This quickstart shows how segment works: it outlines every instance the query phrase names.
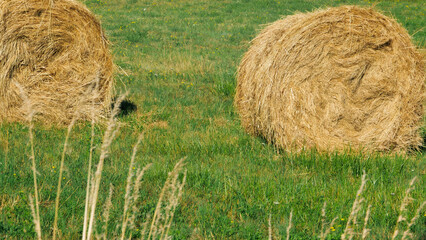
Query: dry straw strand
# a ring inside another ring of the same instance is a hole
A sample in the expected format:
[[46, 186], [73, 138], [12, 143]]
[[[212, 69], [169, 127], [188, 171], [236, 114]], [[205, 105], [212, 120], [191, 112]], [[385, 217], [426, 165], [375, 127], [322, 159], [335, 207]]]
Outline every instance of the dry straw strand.
[[[90, 201], [92, 198], [90, 194], [92, 193], [91, 189], [92, 185], [90, 184], [94, 181], [92, 181], [92, 165], [94, 145], [95, 127], [95, 113], [96, 112], [92, 111], [91, 116], [91, 136], [89, 153], [88, 172], [86, 187], [85, 212], [84, 210], [84, 214], [83, 229], [82, 239], [85, 240], [87, 235], [87, 231], [89, 214], [89, 206], [91, 205], [91, 201]], [[99, 89], [99, 78], [96, 78], [94, 89], [97, 90]], [[91, 99], [92, 106], [96, 105], [95, 104], [95, 98], [98, 94], [94, 94]]]
[[334, 226], [335, 222], [338, 218], [339, 217], [335, 217], [332, 221], [329, 226], [331, 227], [326, 228], [325, 232], [322, 239], [325, 239], [330, 232], [332, 226]]
[[144, 223], [142, 224], [141, 237], [141, 238], [139, 239], [144, 240], [146, 235], [147, 229], [149, 222], [149, 218], [150, 220], [151, 216], [152, 215], [148, 214]]
[[353, 229], [356, 222], [357, 215], [361, 207], [361, 203], [364, 201], [362, 197], [361, 199], [361, 194], [363, 193], [365, 185], [367, 181], [366, 177], [366, 173], [364, 172], [362, 176], [361, 183], [360, 187], [357, 192], [350, 215], [348, 218], [346, 226], [342, 235], [341, 236], [341, 240], [345, 240], [347, 236], [351, 239], [352, 239], [355, 233], [354, 234], [354, 229]]
[[127, 94], [127, 92], [119, 97], [115, 103], [110, 117], [107, 126], [107, 128], [104, 134], [103, 141], [101, 148], [101, 151], [96, 171], [93, 177], [94, 180], [92, 184], [91, 190], [92, 192], [88, 195], [92, 198], [89, 200], [91, 203], [88, 207], [90, 212], [89, 217], [88, 223], [87, 238], [85, 239], [90, 239], [93, 232], [94, 226], [94, 222], [96, 207], [100, 185], [102, 174], [104, 162], [105, 159], [109, 153], [109, 148], [119, 129], [119, 124], [116, 117], [119, 111], [119, 107], [121, 103], [124, 99]]
[[141, 170], [138, 169], [137, 176], [135, 181], [134, 184], [132, 200], [132, 213], [128, 221], [129, 221], [129, 229], [134, 229], [136, 215], [139, 209], [138, 209], [136, 204], [140, 195], [140, 192], [141, 180], [144, 174], [152, 164], [151, 163], [147, 165]]
[[325, 239], [325, 228], [326, 212], [326, 201], [324, 201], [323, 207], [321, 213], [321, 220], [322, 224], [321, 229], [321, 235], [319, 236], [322, 240]]
[[96, 239], [102, 239], [107, 240], [108, 238], [108, 224], [110, 215], [110, 211], [112, 207], [112, 200], [113, 188], [114, 188], [112, 184], [110, 184], [110, 187], [108, 196], [105, 202], [102, 217], [103, 215], [103, 221], [102, 232], [99, 234], [97, 234]]
[[155, 239], [168, 239], [168, 233], [173, 217], [174, 211], [182, 194], [183, 189], [186, 179], [186, 170], [183, 174], [183, 178], [179, 183], [178, 178], [184, 166], [185, 157], [176, 163], [174, 169], [170, 172], [161, 192], [159, 198], [153, 217], [147, 239], [151, 239], [151, 237]]
[[407, 226], [406, 232], [405, 230], [402, 237], [402, 240], [404, 240], [408, 237], [412, 238], [413, 236], [412, 232], [411, 234], [411, 229], [410, 229], [414, 224], [419, 217], [423, 208], [426, 206], [426, 201], [424, 201], [419, 207], [416, 211], [415, 215], [413, 217], [410, 222]]
[[286, 240], [289, 240], [290, 238], [290, 231], [292, 226], [292, 222], [293, 210], [291, 210], [289, 217], [289, 222], [288, 226], [286, 230], [286, 234], [287, 234]]
[[36, 203], [34, 203], [34, 201], [30, 193], [29, 196], [29, 203], [34, 224], [37, 235], [37, 239], [40, 240], [42, 239], [41, 236], [40, 219], [38, 213], [37, 214], [34, 206], [37, 206], [38, 208], [38, 204]]
[[326, 205], [327, 207], [326, 201], [325, 201], [323, 206], [321, 215], [322, 219], [321, 220], [322, 224], [321, 231], [321, 235], [318, 237], [322, 240], [324, 240], [329, 233], [330, 232], [330, 228], [332, 226], [333, 226], [335, 222], [338, 218], [339, 217], [335, 217], [330, 224], [330, 227], [328, 227], [326, 227], [326, 222], [325, 224], [326, 218]]
[[55, 201], [55, 213], [53, 227], [53, 240], [57, 239], [56, 238], [57, 224], [58, 217], [59, 205], [60, 196], [61, 192], [62, 178], [64, 167], [65, 156], [68, 145], [70, 134], [75, 123], [76, 117], [73, 117], [73, 118], [69, 125], [68, 126], [67, 133], [65, 139], [63, 150], [61, 157], [59, 171], [58, 182], [57, 189], [57, 193]]
[[251, 42], [251, 46], [243, 57], [238, 69], [235, 105], [240, 117], [242, 125], [249, 134], [262, 136], [268, 141], [288, 151], [298, 151], [308, 148], [316, 148], [321, 151], [342, 150], [349, 148], [367, 151], [388, 151], [403, 152], [423, 145], [419, 130], [422, 124], [423, 104], [425, 97], [425, 71], [421, 56], [412, 43], [410, 36], [404, 28], [393, 19], [378, 12], [373, 8], [364, 8], [356, 6], [342, 6], [288, 16], [269, 25]]
[[90, 190], [91, 186], [92, 161], [93, 157], [93, 152], [94, 148], [93, 148], [95, 132], [94, 131], [94, 126], [95, 124], [94, 119], [92, 116], [91, 127], [91, 136], [89, 154], [88, 171], [88, 175], [86, 187], [85, 212], [84, 210], [83, 232], [82, 239], [84, 240], [86, 239], [88, 223], [89, 211], [89, 207], [91, 203], [90, 201], [91, 197], [90, 194], [92, 191]]
[[400, 210], [400, 214], [398, 217], [394, 232], [392, 236], [392, 240], [393, 240], [397, 237], [399, 233], [399, 229], [398, 228], [401, 222], [406, 221], [406, 217], [405, 219], [404, 214], [405, 213], [407, 209], [406, 208], [412, 201], [413, 200], [410, 196], [410, 194], [414, 189], [415, 188], [414, 184], [417, 179], [417, 177], [414, 177], [410, 182], [409, 187], [406, 189], [404, 197], [401, 203]]
[[23, 107], [26, 114], [29, 127], [29, 139], [31, 147], [31, 157], [33, 177], [34, 190], [35, 204], [31, 197], [31, 203], [30, 203], [32, 211], [33, 219], [35, 224], [35, 228], [37, 235], [37, 239], [40, 240], [42, 239], [41, 225], [40, 221], [39, 206], [38, 188], [37, 181], [37, 173], [35, 161], [34, 143], [33, 130], [33, 120], [34, 112], [33, 107], [31, 102], [28, 98], [27, 94], [23, 87], [17, 82], [13, 82], [18, 89], [21, 97], [23, 101]]
[[271, 214], [269, 214], [268, 223], [268, 239], [271, 240], [272, 240], [272, 229], [271, 218]]
[[362, 233], [362, 239], [366, 239], [366, 238], [368, 235], [370, 231], [370, 229], [367, 229], [367, 226], [371, 210], [372, 205], [369, 205], [367, 211], [366, 210], [366, 215], [364, 221], [364, 225]]
[[187, 170], [185, 170], [183, 174], [183, 177], [180, 183], [175, 183], [177, 193], [174, 194], [174, 197], [171, 198], [170, 201], [172, 207], [169, 215], [168, 222], [166, 222], [166, 228], [165, 226], [166, 231], [165, 232], [164, 239], [168, 239], [170, 238], [168, 234], [169, 231], [171, 227], [171, 223], [172, 223], [176, 208], [179, 202], [179, 199], [181, 199], [183, 192], [183, 187], [185, 186], [187, 174]]
[[[56, 238], [57, 222], [59, 207], [59, 202], [61, 191], [62, 177], [64, 166], [65, 156], [68, 145], [69, 138], [73, 127], [76, 121], [80, 116], [82, 109], [76, 108], [72, 118], [68, 126], [66, 135], [62, 154], [60, 163], [58, 183], [56, 200], [55, 201], [55, 214], [53, 228], [53, 240], [57, 239]], [[77, 106], [83, 106], [85, 101], [91, 100], [93, 106], [94, 99], [96, 95], [89, 95], [92, 89], [86, 89], [86, 93], [82, 95], [78, 101]], [[96, 78], [94, 83], [92, 83], [94, 92], [98, 92], [98, 88], [99, 78]], [[93, 128], [94, 113], [92, 113], [92, 132]], [[89, 178], [90, 176], [90, 172], [91, 158], [89, 161]], [[92, 137], [93, 139], [93, 134]]]
[[[22, 108], [23, 100], [19, 95], [19, 91], [12, 82], [17, 82], [28, 90], [28, 97], [32, 103], [37, 114], [34, 118], [48, 124], [53, 123], [65, 126], [69, 124], [77, 109], [81, 109], [80, 119], [91, 120], [91, 113], [95, 111], [96, 121], [105, 118], [110, 108], [113, 85], [113, 71], [114, 67], [109, 49], [109, 44], [96, 17], [81, 3], [75, 0], [9, 0], [0, 2], [0, 61], [0, 121], [17, 121], [24, 122], [26, 117]], [[87, 99], [82, 104], [78, 101], [84, 95], [95, 96], [95, 106]], [[93, 83], [99, 79], [99, 91], [93, 88]]]
[[32, 119], [30, 119], [29, 128], [29, 135], [31, 147], [31, 156], [33, 175], [34, 186], [35, 206], [35, 212], [34, 216], [37, 218], [34, 218], [35, 224], [35, 229], [37, 234], [37, 238], [40, 240], [42, 239], [41, 229], [40, 222], [39, 200], [38, 192], [37, 177], [37, 173], [35, 161], [34, 144], [33, 130], [32, 132], [33, 126]]
[[133, 149], [133, 154], [132, 152], [131, 160], [129, 166], [127, 181], [126, 187], [125, 200], [123, 214], [122, 225], [121, 240], [125, 239], [125, 234], [128, 221], [128, 210], [130, 203], [131, 200], [130, 193], [131, 195], [132, 178], [134, 174], [133, 168], [136, 155], [138, 147], [143, 137], [143, 133], [141, 133], [138, 138], [136, 143]]

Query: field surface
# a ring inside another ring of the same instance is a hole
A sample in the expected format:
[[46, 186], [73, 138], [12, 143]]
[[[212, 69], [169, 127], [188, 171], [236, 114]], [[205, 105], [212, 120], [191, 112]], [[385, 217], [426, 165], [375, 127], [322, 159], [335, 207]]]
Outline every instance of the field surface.
[[[102, 178], [98, 214], [100, 218], [110, 184], [114, 186], [109, 223], [110, 235], [120, 231], [127, 175], [133, 147], [140, 133], [145, 132], [135, 159], [137, 168], [152, 164], [143, 177], [134, 226], [129, 234], [137, 238], [146, 219], [153, 214], [168, 173], [181, 158], [185, 157], [186, 181], [169, 233], [172, 239], [267, 239], [269, 235], [274, 239], [286, 238], [291, 215], [290, 239], [319, 239], [324, 223], [329, 232], [327, 239], [339, 239], [345, 228], [365, 170], [367, 178], [364, 191], [357, 197], [365, 199], [360, 204], [358, 223], [350, 227], [362, 232], [367, 206], [371, 204], [371, 212], [366, 227], [371, 230], [368, 239], [390, 239], [396, 227], [402, 203], [411, 180], [417, 178], [409, 195], [412, 199], [403, 214], [407, 221], [400, 223], [399, 228], [404, 232], [414, 215], [419, 217], [411, 227], [415, 239], [426, 239], [426, 210], [415, 213], [426, 197], [426, 150], [406, 156], [385, 155], [365, 155], [354, 153], [336, 153], [322, 154], [310, 151], [297, 154], [286, 154], [270, 145], [260, 138], [249, 136], [242, 128], [233, 105], [236, 82], [236, 71], [241, 57], [248, 48], [250, 40], [267, 24], [293, 13], [346, 4], [369, 6], [375, 4], [367, 1], [225, 0], [109, 0], [83, 1], [100, 19], [112, 45], [111, 49], [116, 65], [116, 94], [129, 90], [126, 101], [138, 109], [119, 116], [122, 126], [111, 146], [110, 153], [106, 159]], [[0, 238], [20, 239], [36, 237], [28, 196], [34, 192], [28, 125], [14, 123], [0, 123]], [[58, 225], [60, 237], [64, 239], [79, 239], [82, 233], [91, 132], [90, 122], [77, 123], [72, 131], [65, 157]], [[34, 130], [34, 148], [40, 198], [40, 211], [43, 236], [47, 238], [52, 231], [58, 172], [66, 132], [66, 128], [36, 124]], [[413, 42], [420, 48], [426, 48], [426, 5], [423, 0], [400, 1], [376, 1], [376, 8], [399, 21], [413, 37]], [[94, 159], [98, 161], [105, 126], [95, 126]], [[324, 217], [321, 211], [327, 202]]]

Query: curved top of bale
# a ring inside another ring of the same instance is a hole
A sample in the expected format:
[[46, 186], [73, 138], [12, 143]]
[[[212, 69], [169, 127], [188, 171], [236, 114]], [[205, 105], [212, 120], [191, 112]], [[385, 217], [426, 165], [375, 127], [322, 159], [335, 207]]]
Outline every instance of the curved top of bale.
[[238, 81], [235, 99], [235, 104], [240, 116], [243, 127], [251, 134], [263, 136], [269, 141], [289, 151], [315, 147], [319, 150], [340, 150], [348, 148], [388, 151], [401, 151], [419, 147], [423, 143], [418, 131], [422, 124], [425, 73], [421, 55], [417, 51], [405, 29], [394, 20], [379, 13], [373, 9], [368, 9], [355, 6], [343, 6], [314, 12], [296, 14], [277, 21], [268, 26], [253, 40], [238, 69]]
[[73, 0], [2, 0], [0, 4], [0, 120], [15, 121], [25, 121], [29, 114], [27, 105], [31, 105], [31, 111], [35, 111], [35, 118], [45, 123], [68, 124], [74, 116], [80, 119], [102, 118], [110, 105], [113, 82], [113, 65], [112, 58], [108, 49], [108, 44], [99, 21], [83, 4]]

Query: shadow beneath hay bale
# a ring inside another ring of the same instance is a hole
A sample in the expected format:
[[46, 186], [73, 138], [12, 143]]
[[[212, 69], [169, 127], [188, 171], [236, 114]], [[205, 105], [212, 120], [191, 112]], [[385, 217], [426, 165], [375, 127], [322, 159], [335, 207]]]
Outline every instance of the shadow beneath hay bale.
[[[134, 103], [128, 100], [124, 100], [120, 103], [118, 117], [123, 117], [128, 115], [136, 111], [137, 111], [137, 105]], [[114, 98], [111, 105], [111, 108], [114, 108], [115, 103], [117, 99], [118, 98]]]

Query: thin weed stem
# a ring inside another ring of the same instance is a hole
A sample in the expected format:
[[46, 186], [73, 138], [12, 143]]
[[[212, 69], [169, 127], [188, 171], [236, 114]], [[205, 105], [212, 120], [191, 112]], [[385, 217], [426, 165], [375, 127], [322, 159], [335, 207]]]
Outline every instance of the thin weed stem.
[[113, 186], [114, 185], [110, 184], [110, 188], [109, 193], [107, 199], [105, 203], [103, 216], [104, 220], [103, 230], [102, 233], [105, 240], [109, 239], [108, 238], [108, 225], [110, 213], [110, 210], [112, 206], [112, 202]]
[[399, 233], [399, 229], [398, 228], [401, 222], [406, 221], [406, 219], [403, 215], [406, 210], [406, 208], [410, 203], [412, 200], [412, 198], [410, 196], [411, 191], [414, 190], [414, 184], [417, 178], [418, 177], [414, 177], [411, 181], [408, 188], [406, 189], [404, 197], [400, 207], [400, 214], [398, 217], [397, 224], [396, 222], [395, 230], [393, 234], [392, 239], [393, 240], [397, 237]]
[[91, 239], [91, 236], [93, 232], [94, 226], [94, 222], [96, 207], [100, 185], [102, 174], [103, 169], [104, 161], [107, 156], [109, 152], [109, 148], [119, 129], [119, 126], [117, 122], [116, 118], [115, 118], [119, 111], [119, 107], [121, 103], [124, 99], [127, 93], [119, 97], [115, 104], [108, 122], [107, 130], [105, 132], [101, 149], [100, 159], [97, 166], [97, 169], [94, 176], [94, 183], [93, 190], [91, 194], [91, 201], [89, 221], [88, 228], [87, 239]]
[[59, 207], [59, 203], [61, 191], [62, 178], [64, 167], [64, 162], [65, 158], [66, 150], [68, 146], [69, 137], [76, 120], [76, 116], [75, 115], [68, 126], [67, 132], [64, 144], [63, 151], [61, 157], [59, 172], [58, 184], [57, 189], [57, 193], [55, 201], [55, 214], [53, 226], [53, 240], [56, 240], [57, 224]]
[[152, 164], [151, 163], [147, 165], [141, 170], [138, 169], [138, 171], [136, 179], [134, 183], [134, 186], [132, 200], [132, 214], [128, 221], [130, 225], [129, 226], [130, 229], [134, 229], [134, 224], [136, 216], [138, 210], [136, 204], [137, 201], [139, 197], [140, 190], [141, 180], [143, 176], [146, 171]]
[[286, 240], [289, 240], [290, 238], [290, 232], [292, 225], [292, 220], [293, 210], [291, 210], [289, 218], [289, 224], [287, 228], [287, 232], [286, 230], [287, 235]]
[[35, 216], [34, 214], [35, 219], [34, 220], [35, 224], [35, 228], [37, 235], [38, 240], [41, 240], [42, 238], [40, 222], [39, 207], [38, 185], [37, 182], [37, 174], [35, 160], [34, 145], [33, 134], [33, 130], [32, 132], [33, 126], [32, 121], [30, 121], [29, 128], [29, 134], [31, 149], [32, 170], [33, 172], [34, 189], [35, 205]]
[[[35, 203], [31, 200], [31, 206], [33, 210], [35, 208], [33, 215], [35, 227], [35, 230], [37, 234], [37, 240], [41, 240], [42, 238], [39, 209], [39, 198], [38, 194], [37, 173], [35, 161], [34, 141], [33, 130], [33, 117], [35, 113], [31, 101], [30, 101], [26, 92], [22, 86], [18, 82], [13, 82], [18, 89], [19, 89], [19, 93], [23, 101], [23, 105], [26, 110], [27, 114], [27, 118], [29, 126], [29, 138], [31, 149], [31, 157], [33, 177], [34, 191]], [[35, 204], [35, 207], [32, 205]]]
[[[37, 226], [40, 227], [40, 222], [38, 217], [35, 211], [34, 205], [35, 205], [32, 197], [30, 193], [29, 195], [29, 198], [31, 213], [33, 217], [33, 221], [36, 227], [37, 228]], [[37, 237], [40, 240], [41, 240], [41, 230], [39, 229], [36, 229]]]
[[91, 128], [91, 137], [89, 153], [88, 173], [88, 175], [86, 189], [85, 209], [84, 214], [83, 232], [82, 239], [86, 240], [88, 223], [88, 216], [89, 204], [89, 199], [91, 199], [90, 194], [91, 173], [93, 153], [94, 135], [94, 118], [92, 115]]
[[134, 147], [131, 159], [129, 166], [127, 181], [125, 197], [125, 200], [123, 214], [122, 225], [121, 240], [123, 240], [124, 239], [128, 221], [128, 209], [131, 201], [130, 196], [132, 179], [133, 175], [134, 175], [132, 170], [134, 165], [134, 162], [136, 155], [138, 147], [143, 137], [143, 133], [141, 133], [138, 138], [137, 142]]
[[145, 221], [142, 225], [141, 238], [140, 238], [141, 240], [145, 239], [145, 234], [146, 236], [147, 229], [149, 222], [149, 220], [151, 216], [148, 214]]
[[341, 236], [341, 240], [345, 240], [347, 235], [349, 235], [350, 240], [353, 236], [354, 234], [354, 230], [350, 225], [356, 223], [356, 218], [358, 213], [360, 209], [360, 205], [364, 200], [360, 197], [364, 190], [365, 185], [367, 181], [366, 178], [366, 173], [362, 174], [361, 185], [357, 192], [354, 203], [344, 231], [342, 235]]
[[324, 231], [325, 229], [326, 211], [326, 207], [327, 205], [325, 200], [323, 206], [321, 213], [321, 223], [322, 221], [321, 233], [320, 238], [323, 240], [325, 239]]
[[321, 217], [322, 215], [322, 220], [321, 235], [318, 237], [322, 240], [325, 240], [326, 236], [328, 235], [330, 231], [330, 227], [334, 225], [335, 221], [339, 218], [337, 217], [335, 217], [330, 224], [329, 227], [326, 228], [326, 207], [327, 205], [325, 201], [322, 210]]
[[6, 131], [6, 132], [5, 153], [5, 157], [4, 164], [5, 168], [7, 168], [8, 162], [9, 145], [9, 130]]
[[268, 239], [271, 240], [272, 240], [272, 231], [271, 218], [271, 214], [269, 214], [268, 223]]
[[169, 220], [167, 224], [166, 225], [165, 238], [168, 239], [168, 232], [169, 232], [176, 208], [178, 204], [178, 200], [182, 197], [183, 192], [183, 188], [186, 182], [187, 172], [187, 170], [186, 169], [183, 175], [183, 178], [180, 184], [179, 183], [177, 184], [178, 188], [177, 193], [177, 197], [172, 197], [171, 201], [172, 205], [172, 208]]
[[[168, 177], [160, 194], [158, 202], [155, 210], [150, 229], [148, 236], [148, 239], [155, 238], [157, 238], [158, 232], [161, 232], [160, 239], [166, 239], [168, 231], [169, 224], [169, 220], [174, 216], [170, 214], [171, 209], [175, 209], [175, 205], [177, 205], [177, 201], [180, 194], [178, 189], [182, 189], [186, 178], [186, 172], [185, 172], [183, 180], [181, 184], [177, 188], [177, 179], [182, 168], [184, 164], [185, 157], [180, 160], [175, 166], [172, 172], [170, 172]], [[165, 203], [164, 212], [162, 214], [163, 205]]]
[[423, 208], [425, 207], [426, 203], [426, 201], [424, 201], [419, 207], [416, 211], [415, 215], [413, 217], [410, 222], [407, 226], [406, 232], [405, 230], [404, 232], [401, 240], [403, 240], [407, 239], [407, 237], [413, 238], [413, 234], [411, 232], [411, 228], [419, 217]]
[[[86, 240], [87, 234], [89, 211], [89, 207], [91, 204], [91, 200], [90, 202], [91, 197], [90, 193], [92, 192], [91, 190], [92, 176], [92, 165], [94, 145], [95, 127], [95, 115], [94, 111], [92, 111], [91, 118], [91, 136], [89, 154], [88, 173], [86, 189], [85, 209], [84, 214], [83, 231], [82, 240]], [[99, 89], [99, 75], [95, 78], [94, 84], [94, 88], [97, 92]], [[95, 107], [95, 98], [96, 94], [94, 95], [93, 95], [91, 100], [92, 106], [93, 107]]]
[[335, 222], [338, 218], [339, 217], [335, 217], [330, 224], [328, 228], [327, 227], [324, 234], [324, 238], [322, 239], [325, 239], [330, 232], [330, 228], [335, 224]]
[[370, 204], [368, 207], [364, 221], [364, 225], [362, 233], [362, 239], [366, 239], [366, 238], [368, 235], [370, 231], [371, 230], [367, 229], [368, 220], [370, 215], [372, 205]]

